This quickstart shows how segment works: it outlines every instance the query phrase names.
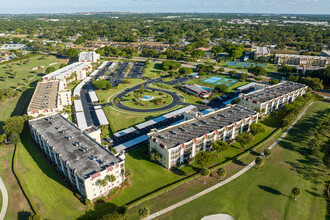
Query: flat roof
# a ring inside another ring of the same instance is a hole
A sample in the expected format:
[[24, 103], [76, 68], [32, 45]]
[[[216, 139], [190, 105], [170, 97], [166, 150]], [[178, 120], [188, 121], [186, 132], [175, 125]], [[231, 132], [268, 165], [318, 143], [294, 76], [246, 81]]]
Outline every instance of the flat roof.
[[115, 133], [114, 132], [114, 136], [118, 138], [122, 136], [127, 135], [127, 134], [135, 132], [137, 130], [133, 127], [129, 127], [129, 128], [119, 131]]
[[235, 90], [243, 90], [251, 87], [254, 86], [259, 85], [257, 83], [253, 82], [239, 87]]
[[104, 109], [96, 109], [95, 112], [97, 116], [98, 120], [100, 124], [101, 125], [109, 125], [109, 123], [105, 114], [103, 110]]
[[158, 123], [162, 121], [176, 116], [184, 113], [185, 112], [189, 111], [197, 107], [193, 105], [190, 105], [185, 107], [174, 111], [166, 114], [162, 116], [160, 116], [156, 118], [139, 124], [135, 126], [138, 129], [142, 129], [147, 127]]
[[209, 93], [209, 91], [205, 89], [204, 89], [200, 86], [193, 84], [185, 84], [180, 87], [186, 89], [187, 89], [192, 91], [196, 93]]
[[84, 68], [85, 64], [85, 63], [80, 62], [76, 62], [53, 72], [44, 76], [43, 75], [43, 79], [60, 79], [64, 78], [68, 75], [75, 71], [79, 68]]
[[83, 108], [81, 100], [74, 100], [74, 104], [75, 112], [82, 112], [83, 110]]
[[82, 111], [80, 112], [78, 112], [74, 115], [76, 115], [76, 119], [78, 127], [82, 130], [86, 129], [87, 128], [88, 128], [87, 122], [85, 116], [84, 112]]
[[89, 178], [93, 174], [103, 170], [107, 167], [121, 161], [122, 160], [116, 157], [93, 139], [75, 126], [59, 114], [56, 114], [51, 116], [30, 120], [29, 122], [32, 127], [47, 140], [49, 145], [53, 147], [55, 152], [59, 153], [62, 159], [68, 162], [70, 167], [76, 170], [79, 175], [84, 178]]
[[53, 81], [49, 81], [39, 82], [37, 85], [27, 110], [28, 111], [40, 110], [53, 108], [57, 108], [57, 97], [59, 85], [59, 81], [55, 80], [51, 80]]
[[140, 136], [134, 139], [119, 145], [115, 147], [116, 151], [119, 152], [120, 152], [135, 145], [139, 144], [147, 140], [148, 140], [148, 136], [147, 135], [144, 135]]
[[234, 105], [229, 107], [218, 110], [210, 113], [204, 116], [192, 119], [173, 126], [170, 126], [157, 132], [151, 133], [147, 135], [157, 139], [163, 144], [168, 148], [172, 148], [178, 146], [179, 144], [188, 142], [203, 135], [232, 124], [243, 119], [243, 118], [247, 118], [253, 115], [257, 115], [258, 113], [238, 105]]
[[306, 85], [289, 81], [287, 81], [268, 87], [266, 87], [263, 89], [248, 93], [249, 94], [242, 95], [242, 98], [247, 98], [262, 103], [266, 101], [271, 100], [278, 97], [289, 93], [302, 88], [306, 87]]
[[268, 48], [266, 47], [257, 47], [256, 50], [257, 53], [268, 54], [270, 53]]
[[304, 55], [288, 54], [277, 54], [274, 56], [279, 57], [290, 57], [304, 59], [304, 58], [307, 59], [315, 59], [328, 60], [329, 58], [330, 57], [320, 56], [312, 56]]
[[96, 91], [89, 91], [88, 93], [92, 102], [98, 102], [99, 101], [97, 96], [95, 92]]
[[80, 98], [80, 92], [82, 88], [86, 83], [92, 79], [92, 77], [87, 77], [77, 85], [74, 90], [73, 95], [74, 97], [79, 96]]

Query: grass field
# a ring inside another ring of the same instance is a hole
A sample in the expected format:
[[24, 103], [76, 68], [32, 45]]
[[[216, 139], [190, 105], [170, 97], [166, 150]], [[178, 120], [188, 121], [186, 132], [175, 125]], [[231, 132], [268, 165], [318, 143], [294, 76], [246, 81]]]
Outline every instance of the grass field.
[[131, 92], [126, 95], [121, 99], [121, 103], [126, 106], [128, 107], [142, 109], [148, 109], [159, 108], [163, 106], [165, 106], [171, 103], [173, 99], [171, 96], [166, 93], [161, 92], [161, 95], [158, 91], [144, 90], [144, 93], [140, 96], [152, 96], [154, 99], [159, 98], [162, 100], [161, 103], [156, 104], [151, 100], [149, 101], [145, 100], [141, 100], [137, 103], [135, 102], [134, 93], [135, 92]]
[[[0, 175], [5, 183], [8, 192], [9, 200], [8, 208], [6, 213], [5, 220], [18, 219], [26, 219], [31, 211], [29, 205], [26, 200], [22, 192], [19, 187], [11, 169], [11, 163], [13, 155], [14, 146], [8, 145], [0, 148]], [[0, 203], [0, 207], [2, 207], [2, 195], [0, 192]]]
[[[311, 134], [311, 130], [316, 124], [318, 117], [330, 109], [330, 104], [318, 102], [312, 105], [301, 119], [289, 133], [287, 137], [274, 149], [271, 157], [265, 161], [265, 165], [258, 170], [254, 168], [250, 170], [232, 182], [210, 193], [172, 211], [157, 219], [200, 219], [204, 216], [213, 214], [224, 213], [230, 214], [236, 219], [310, 219], [329, 219], [329, 211], [326, 197], [324, 193], [328, 183], [329, 169], [322, 163], [323, 152], [316, 156], [310, 156], [306, 150], [306, 146]], [[291, 191], [292, 187], [299, 187], [302, 191], [302, 195], [296, 200], [292, 199]]]
[[74, 219], [81, 215], [85, 212], [85, 207], [77, 200], [64, 182], [45, 158], [41, 154], [38, 147], [31, 142], [31, 136], [28, 129], [23, 132], [22, 139], [22, 143], [18, 145], [18, 159], [17, 168], [29, 192], [40, 211], [43, 218], [50, 219]]
[[108, 119], [108, 120], [112, 122], [115, 130], [118, 131], [129, 127], [153, 118], [167, 113], [178, 108], [180, 107], [178, 106], [177, 106], [165, 112], [155, 112], [147, 114], [143, 114], [131, 112], [127, 112], [117, 109], [117, 111], [109, 107], [110, 106], [105, 106], [103, 109]]
[[151, 78], [160, 76], [160, 75], [162, 72], [161, 65], [160, 63], [150, 62], [151, 63], [147, 65], [144, 70], [143, 77]]
[[[48, 56], [36, 55], [38, 56], [31, 57], [29, 63], [26, 62], [27, 59], [20, 61], [15, 62], [8, 64], [4, 64], [0, 65], [0, 77], [1, 79], [0, 84], [0, 88], [16, 88], [18, 83], [24, 84], [23, 83], [27, 80], [28, 80], [34, 76], [37, 76], [34, 78], [39, 78], [42, 76], [38, 75], [37, 74], [41, 71], [37, 70], [31, 70], [40, 66], [44, 66], [43, 72], [48, 66], [49, 68], [49, 64], [53, 64], [56, 63], [55, 65], [51, 65], [57, 69], [58, 69], [60, 64], [62, 63], [66, 63], [68, 59], [59, 59], [54, 56]], [[10, 72], [11, 67], [14, 73], [15, 71], [17, 74], [16, 78], [12, 77], [14, 76]], [[5, 81], [3, 77], [7, 74], [9, 76]], [[9, 68], [6, 67], [9, 66]]]
[[[108, 98], [114, 94], [118, 92], [134, 85], [135, 84], [141, 83], [145, 81], [141, 79], [124, 79], [126, 80], [130, 83], [126, 84], [122, 84], [122, 83], [117, 86], [119, 87], [113, 87], [108, 90], [97, 90], [95, 91], [97, 95], [100, 102], [100, 103], [107, 102]], [[113, 96], [109, 101], [113, 101], [111, 100], [115, 97]]]

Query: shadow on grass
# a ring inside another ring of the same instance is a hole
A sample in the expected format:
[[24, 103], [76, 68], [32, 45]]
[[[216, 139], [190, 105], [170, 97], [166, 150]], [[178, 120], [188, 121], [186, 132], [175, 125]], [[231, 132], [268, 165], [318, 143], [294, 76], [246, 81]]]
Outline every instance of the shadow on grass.
[[281, 195], [283, 194], [279, 191], [273, 188], [267, 186], [259, 185], [258, 186], [259, 188], [265, 191], [275, 195]]
[[17, 220], [27, 220], [28, 218], [31, 214], [31, 212], [27, 211], [19, 211], [17, 214]]
[[95, 204], [93, 209], [88, 211], [86, 211], [86, 213], [81, 216], [76, 219], [78, 220], [94, 220], [101, 219], [103, 215], [109, 214], [115, 211], [118, 207], [118, 206], [112, 203], [106, 202], [102, 203], [99, 203]]

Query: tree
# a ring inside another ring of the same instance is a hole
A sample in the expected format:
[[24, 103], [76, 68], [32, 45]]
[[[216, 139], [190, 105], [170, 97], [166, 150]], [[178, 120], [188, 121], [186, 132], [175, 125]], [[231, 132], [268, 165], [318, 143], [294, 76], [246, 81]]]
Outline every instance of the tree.
[[202, 168], [201, 171], [200, 170], [202, 176], [209, 176], [210, 174], [210, 170], [206, 168]]
[[265, 128], [262, 124], [258, 123], [252, 123], [250, 126], [250, 132], [253, 136], [254, 139], [254, 136], [260, 133], [264, 133], [265, 132]]
[[252, 139], [251, 135], [248, 134], [244, 132], [243, 132], [239, 134], [235, 137], [235, 141], [239, 143], [242, 147], [244, 150], [245, 146], [245, 145], [249, 144], [252, 140]]
[[102, 179], [98, 181], [98, 185], [102, 186], [103, 187], [107, 186], [108, 183], [106, 179]]
[[179, 73], [183, 75], [187, 76], [193, 73], [193, 70], [191, 68], [187, 67], [182, 67], [179, 69]]
[[225, 178], [225, 177], [227, 173], [227, 171], [223, 168], [219, 168], [217, 172], [217, 173], [221, 180], [224, 178]]
[[40, 215], [33, 213], [31, 213], [27, 219], [30, 220], [42, 220], [42, 217]]
[[125, 177], [128, 178], [132, 178], [133, 176], [133, 171], [129, 169], [128, 168], [125, 172]]
[[264, 163], [264, 158], [260, 157], [257, 157], [255, 160], [255, 164], [257, 165], [258, 169], [259, 171], [259, 169]]
[[202, 58], [206, 56], [205, 52], [203, 50], [197, 49], [198, 50], [193, 50], [191, 53], [191, 57], [196, 58]]
[[267, 149], [264, 150], [263, 153], [267, 159], [271, 154], [271, 150], [267, 148]]
[[60, 63], [59, 69], [63, 68], [67, 66], [67, 64], [63, 63], [61, 65]]
[[26, 119], [22, 116], [14, 116], [5, 120], [3, 128], [6, 134], [9, 136], [15, 133], [20, 134], [22, 133], [24, 127], [24, 123]]
[[158, 151], [157, 150], [153, 148], [151, 151], [150, 155], [150, 159], [153, 161], [160, 161], [162, 157], [162, 155], [158, 153]]
[[217, 153], [217, 157], [219, 157], [219, 154], [224, 151], [228, 150], [229, 146], [230, 145], [226, 142], [219, 140], [217, 140], [213, 142], [212, 145], [212, 149], [214, 149]]
[[252, 67], [248, 68], [248, 72], [251, 73], [256, 76], [265, 76], [267, 73], [265, 69], [261, 66], [257, 65], [258, 66], [253, 67], [255, 66], [250, 66]]
[[66, 56], [70, 58], [77, 57], [79, 52], [78, 51], [78, 50], [74, 48], [71, 48], [66, 51]]
[[12, 133], [9, 137], [9, 143], [17, 145], [15, 144], [18, 144], [20, 141], [20, 134], [16, 133]]
[[114, 100], [114, 104], [116, 105], [120, 102], [120, 98], [116, 97]]
[[296, 200], [298, 196], [299, 197], [301, 195], [301, 191], [300, 188], [295, 187], [292, 189], [292, 193], [294, 197], [294, 200]]
[[223, 48], [220, 46], [215, 46], [213, 47], [212, 47], [211, 51], [213, 55], [215, 55], [219, 53], [223, 52]]
[[52, 67], [48, 67], [45, 71], [46, 74], [48, 74], [55, 71], [55, 67], [54, 67], [50, 66]]
[[138, 214], [139, 212], [139, 217], [140, 219], [144, 219], [148, 217], [150, 213], [150, 210], [146, 207], [142, 207], [144, 208], [139, 209]]
[[220, 93], [227, 93], [229, 91], [229, 87], [225, 84], [221, 84], [219, 85], [218, 85], [214, 88]]
[[112, 174], [110, 175], [108, 175], [105, 177], [106, 181], [112, 183], [116, 181], [116, 177]]
[[92, 82], [93, 87], [98, 90], [110, 89], [111, 87], [111, 85], [109, 81], [104, 79], [102, 80], [97, 80]]
[[277, 79], [273, 79], [268, 82], [272, 85], [278, 84], [278, 80]]
[[205, 151], [201, 151], [197, 153], [195, 157], [195, 162], [201, 166], [202, 168], [207, 165], [212, 161], [212, 156], [210, 152]]

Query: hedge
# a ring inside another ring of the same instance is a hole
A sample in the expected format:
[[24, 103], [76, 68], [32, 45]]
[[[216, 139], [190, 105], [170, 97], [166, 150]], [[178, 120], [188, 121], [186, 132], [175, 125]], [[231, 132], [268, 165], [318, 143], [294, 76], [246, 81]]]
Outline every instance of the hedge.
[[21, 177], [16, 169], [16, 161], [18, 152], [18, 148], [17, 145], [15, 145], [13, 158], [12, 163], [12, 169], [15, 176], [21, 189], [29, 204], [33, 211], [36, 215], [40, 215], [40, 214], [39, 210], [31, 197], [31, 196], [28, 191]]

